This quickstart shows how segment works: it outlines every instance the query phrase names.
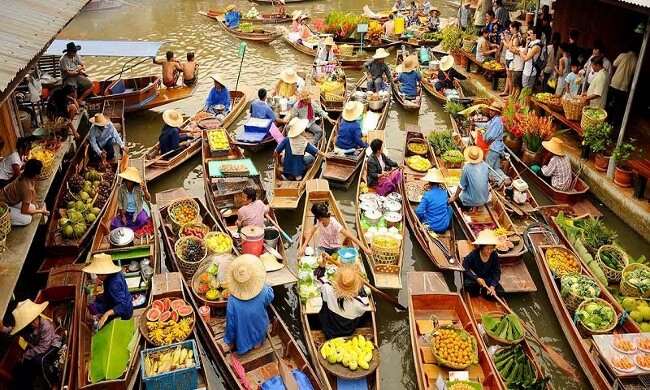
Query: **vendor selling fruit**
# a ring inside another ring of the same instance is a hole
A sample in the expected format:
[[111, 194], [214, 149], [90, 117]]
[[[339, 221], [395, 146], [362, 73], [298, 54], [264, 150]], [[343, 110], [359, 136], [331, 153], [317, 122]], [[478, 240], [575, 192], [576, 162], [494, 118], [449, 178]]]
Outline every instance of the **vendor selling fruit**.
[[379, 196], [384, 196], [395, 191], [402, 178], [402, 173], [398, 164], [386, 156], [383, 152], [383, 141], [380, 139], [373, 139], [370, 144], [372, 154], [367, 161], [367, 176], [366, 180], [369, 188], [373, 188]]
[[448, 203], [448, 194], [444, 185], [445, 181], [440, 170], [436, 168], [432, 168], [420, 180], [426, 182], [427, 191], [423, 196], [419, 205], [416, 210], [416, 214], [421, 222], [428, 225], [429, 229], [436, 233], [442, 233], [450, 228], [453, 212], [451, 207]]
[[99, 113], [89, 120], [92, 124], [88, 134], [88, 140], [92, 151], [91, 158], [104, 161], [113, 159], [115, 152], [114, 145], [118, 144], [121, 149], [123, 154], [128, 154], [129, 149], [125, 144], [115, 125], [101, 113]]
[[239, 355], [243, 355], [250, 350], [259, 348], [265, 340], [267, 328], [270, 321], [266, 308], [272, 303], [274, 296], [273, 289], [265, 283], [266, 273], [264, 266], [258, 257], [250, 254], [245, 254], [236, 258], [228, 267], [226, 280], [231, 293], [226, 305], [226, 328], [224, 336], [224, 341], [232, 350], [236, 350]]
[[566, 154], [563, 141], [556, 137], [552, 137], [550, 140], [542, 142], [542, 146], [548, 153], [544, 160], [545, 164], [541, 168], [538, 174], [542, 178], [555, 189], [561, 191], [567, 191], [571, 186], [573, 176], [570, 161]]
[[244, 205], [239, 208], [238, 213], [237, 225], [241, 228], [252, 225], [263, 228], [265, 227], [264, 220], [270, 209], [263, 201], [257, 199], [257, 195], [255, 189], [250, 187], [248, 187], [243, 190], [244, 200]]
[[473, 243], [477, 248], [470, 252], [463, 260], [464, 276], [464, 290], [473, 296], [477, 296], [481, 295], [486, 298], [491, 299], [495, 296], [501, 296], [505, 293], [500, 283], [501, 272], [498, 255], [495, 251], [496, 246], [501, 243], [493, 230], [485, 229], [480, 232]]
[[214, 86], [210, 91], [206, 100], [203, 110], [211, 114], [215, 115], [218, 120], [223, 121], [226, 115], [230, 112], [231, 106], [231, 102], [230, 93], [226, 86], [225, 86], [223, 77], [219, 74], [214, 74], [209, 76], [214, 82]]
[[111, 221], [111, 228], [126, 227], [130, 228], [135, 231], [146, 225], [151, 217], [146, 202], [152, 199], [143, 181], [138, 169], [134, 167], [128, 167], [121, 173], [117, 175], [124, 180], [118, 190], [118, 211], [117, 216]]
[[274, 153], [274, 157], [277, 162], [276, 167], [282, 167], [282, 171], [281, 175], [284, 180], [301, 180], [310, 165], [314, 162], [317, 155], [325, 157], [324, 153], [313, 145], [304, 135], [305, 130], [309, 123], [308, 119], [293, 118], [287, 125], [288, 129], [287, 135], [276, 148]]
[[103, 327], [105, 323], [114, 318], [118, 317], [123, 320], [127, 320], [131, 318], [133, 314], [133, 306], [131, 294], [129, 292], [125, 277], [122, 272], [122, 268], [114, 264], [111, 256], [105, 253], [94, 254], [91, 264], [83, 268], [84, 272], [97, 275], [97, 280], [95, 286], [96, 292], [100, 284], [103, 284], [103, 293], [96, 296], [94, 302], [87, 305], [91, 315], [101, 315], [99, 322], [99, 328]]

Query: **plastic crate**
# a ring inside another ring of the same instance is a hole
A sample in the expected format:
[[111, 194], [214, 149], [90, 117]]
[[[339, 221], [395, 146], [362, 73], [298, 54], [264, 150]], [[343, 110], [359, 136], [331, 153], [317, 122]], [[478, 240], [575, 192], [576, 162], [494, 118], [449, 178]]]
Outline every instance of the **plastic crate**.
[[248, 118], [244, 124], [244, 131], [247, 132], [261, 133], [265, 134], [268, 133], [272, 123], [272, 121], [268, 119], [252, 118]]
[[[141, 350], [140, 363], [141, 379], [144, 384], [146, 390], [195, 390], [198, 386], [198, 371], [200, 368], [200, 361], [197, 346], [194, 340], [190, 339], [182, 342], [160, 347]], [[179, 345], [185, 348], [191, 348], [193, 351], [193, 356], [195, 363], [194, 367], [185, 368], [157, 375], [146, 377], [144, 364], [145, 356], [150, 353], [156, 351], [165, 351], [170, 349], [174, 349]]]

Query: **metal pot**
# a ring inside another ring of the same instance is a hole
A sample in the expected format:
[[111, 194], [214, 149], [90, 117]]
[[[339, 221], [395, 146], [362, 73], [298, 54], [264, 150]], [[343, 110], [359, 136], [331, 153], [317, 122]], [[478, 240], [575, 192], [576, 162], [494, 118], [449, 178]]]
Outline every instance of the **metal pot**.
[[154, 270], [152, 267], [148, 266], [144, 266], [141, 270], [142, 276], [145, 281], [149, 281], [153, 275], [154, 274]]
[[382, 100], [369, 100], [368, 103], [368, 108], [373, 111], [378, 111], [384, 108], [385, 102]]
[[374, 210], [379, 210], [379, 205], [377, 201], [362, 201], [359, 207], [363, 212]]
[[134, 237], [134, 231], [127, 227], [120, 227], [112, 230], [109, 236], [109, 241], [113, 246], [118, 247], [122, 247], [130, 245], [133, 241]]
[[402, 197], [399, 193], [395, 192], [392, 192], [386, 196], [387, 199], [393, 201], [400, 203], [402, 202]]
[[376, 210], [370, 210], [364, 211], [364, 215], [369, 225], [374, 225], [378, 224], [382, 216], [382, 213], [378, 210], [374, 209]]
[[388, 200], [383, 204], [384, 208], [386, 211], [395, 212], [400, 212], [402, 208], [401, 202], [399, 202], [392, 200]]
[[355, 91], [353, 94], [354, 100], [359, 100], [357, 101], [364, 100], [366, 97], [366, 93], [362, 91]]
[[386, 228], [395, 227], [398, 228], [402, 221], [402, 217], [401, 213], [397, 212], [389, 212], [391, 211], [384, 213], [384, 218], [386, 222]]

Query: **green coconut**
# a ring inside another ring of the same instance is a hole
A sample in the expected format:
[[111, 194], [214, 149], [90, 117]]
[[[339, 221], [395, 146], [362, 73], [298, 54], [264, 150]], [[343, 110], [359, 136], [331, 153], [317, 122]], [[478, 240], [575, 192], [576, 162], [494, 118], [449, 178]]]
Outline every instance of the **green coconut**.
[[100, 215], [101, 209], [97, 207], [94, 207], [89, 211], [96, 216]]
[[74, 229], [72, 225], [68, 224], [62, 228], [63, 237], [64, 236], [65, 238], [69, 238], [73, 237], [74, 233]]

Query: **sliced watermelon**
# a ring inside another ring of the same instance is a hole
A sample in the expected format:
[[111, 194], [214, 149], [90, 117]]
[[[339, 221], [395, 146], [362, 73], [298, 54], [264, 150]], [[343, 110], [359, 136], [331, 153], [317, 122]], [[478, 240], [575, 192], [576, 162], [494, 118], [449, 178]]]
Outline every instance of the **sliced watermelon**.
[[182, 307], [187, 305], [185, 301], [182, 299], [177, 299], [171, 302], [171, 309], [173, 310], [177, 310], [181, 308]]
[[181, 317], [185, 317], [191, 315], [193, 312], [193, 310], [191, 306], [186, 305], [178, 309], [178, 312]]
[[169, 321], [172, 315], [172, 313], [168, 311], [164, 311], [160, 316], [159, 321], [161, 322], [165, 322]]
[[162, 301], [163, 300], [155, 300], [154, 302], [153, 300], [152, 306], [153, 308], [157, 308], [160, 312], [164, 311], [164, 305]]
[[146, 316], [147, 320], [153, 322], [158, 321], [161, 315], [161, 311], [156, 307], [153, 307], [148, 311]]
[[175, 310], [171, 312], [171, 320], [178, 323], [179, 315], [178, 311]]
[[169, 311], [171, 307], [171, 302], [169, 298], [164, 298], [163, 301], [164, 306], [163, 311]]

